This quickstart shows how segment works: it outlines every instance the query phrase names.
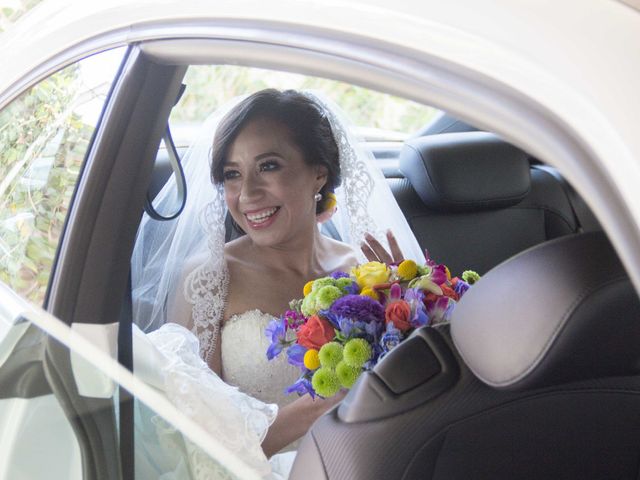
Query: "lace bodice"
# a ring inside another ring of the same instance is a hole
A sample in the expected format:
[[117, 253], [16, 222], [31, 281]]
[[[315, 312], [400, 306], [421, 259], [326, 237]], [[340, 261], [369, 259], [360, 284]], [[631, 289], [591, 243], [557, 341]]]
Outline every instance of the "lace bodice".
[[270, 343], [264, 332], [267, 325], [274, 317], [258, 310], [251, 310], [241, 314], [233, 315], [223, 326], [221, 330], [222, 376], [227, 383], [238, 387], [241, 391], [266, 403], [276, 403], [281, 407], [296, 399], [297, 395], [286, 395], [283, 390], [293, 383], [299, 376], [299, 369], [287, 363], [286, 355], [280, 355], [270, 361], [266, 357], [267, 349]]

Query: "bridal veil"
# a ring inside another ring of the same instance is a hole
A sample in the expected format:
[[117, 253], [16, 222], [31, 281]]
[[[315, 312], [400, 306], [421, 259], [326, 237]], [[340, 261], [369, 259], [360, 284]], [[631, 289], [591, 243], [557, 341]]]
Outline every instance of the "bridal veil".
[[[175, 321], [170, 317], [180, 294], [192, 307], [192, 323], [188, 326], [198, 338], [202, 356], [207, 360], [212, 353], [219, 322], [224, 310], [228, 278], [224, 256], [226, 207], [222, 187], [211, 183], [210, 166], [211, 148], [217, 125], [241, 99], [235, 99], [212, 114], [204, 123], [195, 140], [181, 160], [187, 183], [187, 198], [183, 213], [174, 220], [163, 222], [156, 221], [145, 214], [141, 223], [132, 259], [133, 308], [134, 322], [145, 332], [153, 331], [165, 323]], [[331, 219], [343, 241], [352, 245], [358, 251], [366, 233], [371, 233], [385, 245], [386, 241], [384, 232], [389, 229], [394, 233], [405, 257], [424, 262], [424, 256], [382, 173], [372, 154], [360, 140], [338, 107], [318, 92], [302, 92], [311, 99], [328, 119], [339, 150], [342, 183], [336, 190], [338, 205], [336, 212]], [[169, 180], [152, 202], [158, 211], [174, 211], [180, 202], [176, 181]]]

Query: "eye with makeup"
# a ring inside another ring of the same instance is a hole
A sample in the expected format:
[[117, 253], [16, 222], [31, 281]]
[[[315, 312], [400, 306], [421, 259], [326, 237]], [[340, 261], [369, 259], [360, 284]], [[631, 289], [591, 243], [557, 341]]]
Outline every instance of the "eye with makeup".
[[227, 169], [223, 170], [223, 182], [226, 182], [237, 178], [241, 175], [240, 174], [238, 170], [230, 169]]
[[259, 164], [259, 171], [262, 172], [266, 172], [275, 171], [280, 169], [280, 164], [277, 160], [273, 159], [269, 159], [264, 161]]

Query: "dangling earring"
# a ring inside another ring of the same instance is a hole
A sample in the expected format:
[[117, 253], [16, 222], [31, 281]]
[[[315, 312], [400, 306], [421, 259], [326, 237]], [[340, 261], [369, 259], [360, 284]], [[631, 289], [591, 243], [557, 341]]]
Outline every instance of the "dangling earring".
[[323, 197], [321, 193], [319, 193], [319, 192], [315, 194], [314, 197], [315, 202], [317, 202], [321, 201]]

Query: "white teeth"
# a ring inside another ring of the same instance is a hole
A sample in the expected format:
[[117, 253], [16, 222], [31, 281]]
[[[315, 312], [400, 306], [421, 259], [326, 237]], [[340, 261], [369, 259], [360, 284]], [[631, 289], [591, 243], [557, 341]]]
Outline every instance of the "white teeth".
[[247, 219], [252, 222], [256, 223], [260, 223], [264, 221], [273, 215], [277, 210], [277, 208], [270, 208], [272, 209], [265, 210], [259, 213], [255, 214], [246, 214]]

